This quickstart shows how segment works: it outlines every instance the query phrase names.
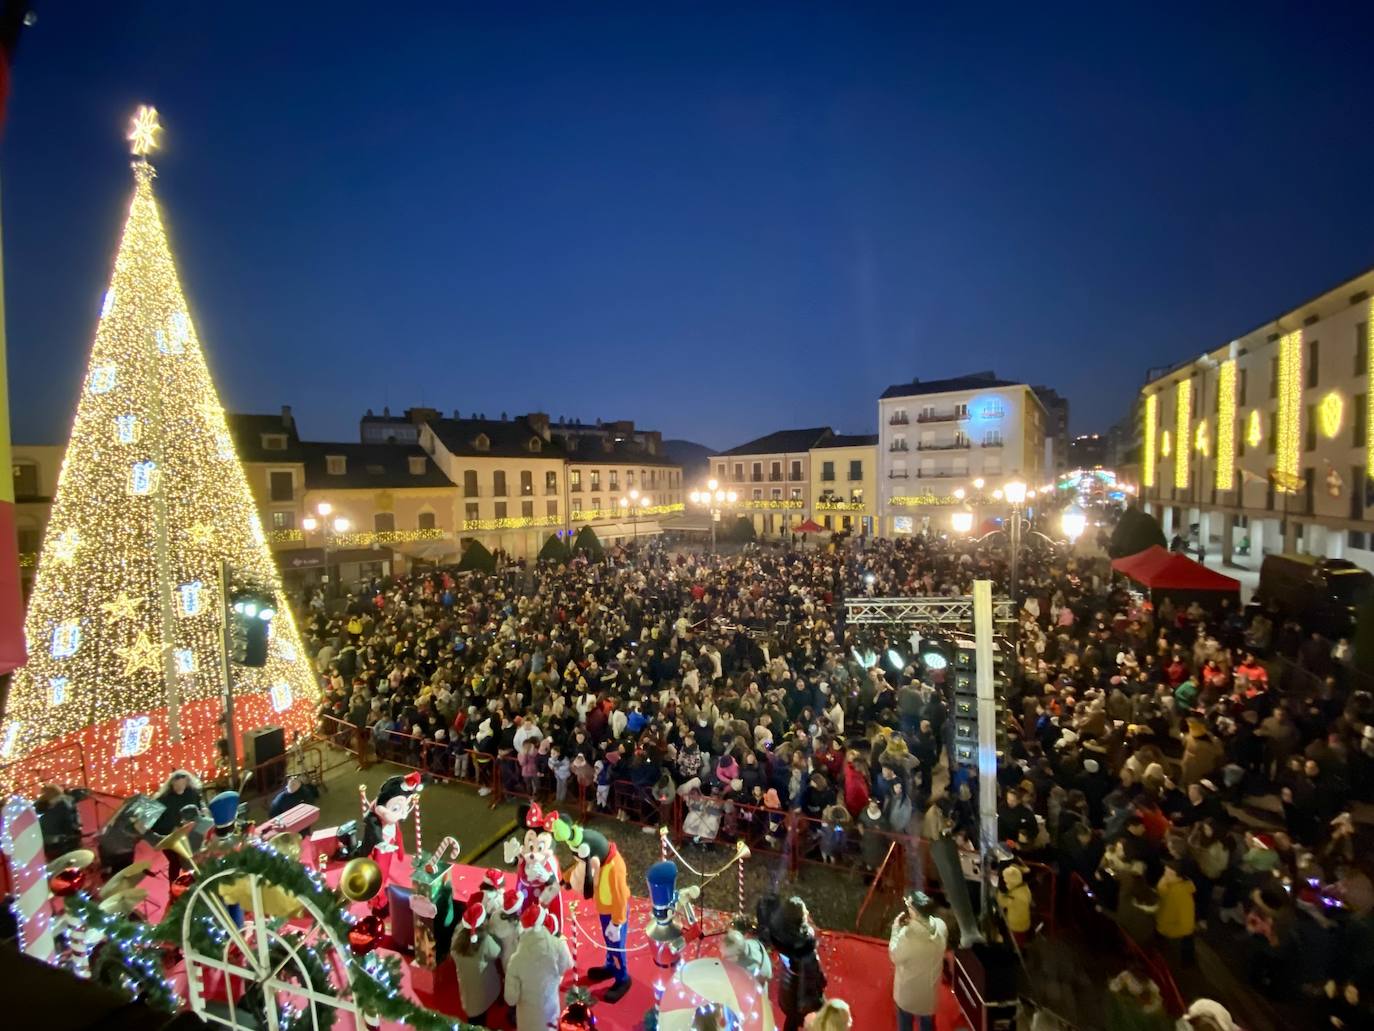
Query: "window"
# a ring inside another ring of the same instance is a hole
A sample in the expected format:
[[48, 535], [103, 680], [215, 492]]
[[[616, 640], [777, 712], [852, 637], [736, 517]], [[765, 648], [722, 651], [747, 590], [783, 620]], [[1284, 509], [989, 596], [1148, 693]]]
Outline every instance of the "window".
[[850, 492], [850, 503], [857, 505], [862, 505], [864, 501], [864, 492], [862, 488], [852, 488]]
[[968, 407], [966, 403], [955, 404], [955, 416], [962, 419], [968, 417]]
[[825, 529], [829, 530], [833, 529], [833, 517], [828, 514], [823, 517], [822, 523]]
[[770, 471], [769, 475], [770, 479], [776, 481], [782, 478], [782, 467], [781, 462], [775, 461], [770, 464]]
[[282, 451], [286, 450], [287, 444], [287, 438], [285, 434], [277, 433], [265, 433], [261, 435], [261, 441], [263, 450], [276, 451]]
[[575, 469], [571, 469], [569, 472], [570, 492], [581, 492], [582, 486], [581, 470]]
[[1356, 336], [1354, 352], [1354, 364], [1353, 375], [1358, 376], [1367, 374], [1368, 348], [1368, 322], [1359, 322], [1356, 327]]
[[[273, 501], [289, 501], [294, 500], [294, 477], [292, 471], [273, 471], [269, 473], [269, 498]], [[19, 496], [18, 487], [16, 483], [16, 496]]]
[[479, 505], [475, 502], [467, 502], [465, 505], [465, 519], [471, 521], [479, 520]]
[[525, 500], [521, 502], [521, 513], [523, 518], [529, 519], [533, 517], [533, 512], [534, 502], [530, 500]]
[[20, 526], [17, 531], [17, 539], [18, 551], [22, 554], [35, 554], [40, 550], [42, 543], [42, 531], [36, 527], [30, 527]]
[[1314, 405], [1306, 405], [1304, 415], [1304, 451], [1311, 451], [1316, 449], [1317, 432]]
[[1303, 475], [1305, 480], [1303, 500], [1303, 514], [1314, 515], [1314, 505], [1316, 470], [1310, 466], [1303, 470]]
[[863, 465], [862, 460], [851, 460], [849, 464], [849, 473], [848, 478], [850, 482], [861, 481], [863, 478]]
[[835, 479], [834, 461], [825, 461], [822, 463], [821, 476], [822, 482], [833, 482]]
[[428, 511], [422, 511], [417, 516], [417, 529], [422, 530], [432, 530], [436, 529], [436, 516], [434, 512]]
[[1272, 455], [1276, 453], [1276, 413], [1270, 412], [1268, 415], [1268, 425], [1266, 439], [1267, 453]]
[[558, 513], [558, 502], [555, 500], [548, 500], [546, 503], [546, 515], [549, 517], [557, 517]]
[[614, 469], [609, 471], [609, 489], [612, 491], [619, 491], [619, 471]]
[[1247, 390], [1248, 370], [1244, 368], [1238, 369], [1236, 405], [1243, 407], [1246, 403]]
[[495, 514], [495, 518], [499, 519], [503, 519], [507, 517], [508, 505], [506, 501], [502, 501], [494, 503]]
[[1003, 446], [1003, 440], [1001, 430], [989, 430], [984, 433], [982, 444], [985, 447], [999, 447]]
[[590, 475], [590, 489], [594, 491], [601, 489], [601, 483], [600, 470], [591, 470]]
[[933, 419], [935, 415], [935, 408], [931, 405], [923, 406], [919, 416], [919, 420], [926, 420]]
[[38, 482], [38, 469], [36, 464], [29, 462], [20, 462], [14, 464], [12, 468], [14, 497], [18, 499], [37, 497], [39, 489]]
[[1308, 342], [1306, 376], [1306, 388], [1316, 388], [1319, 383], [1319, 341], [1314, 339]]
[[744, 467], [742, 463], [734, 463], [734, 480], [737, 482], [741, 482], [745, 479], [744, 472]]
[[1347, 546], [1353, 549], [1364, 550], [1368, 547], [1367, 536], [1363, 531], [1348, 531], [1347, 540]]
[[278, 510], [271, 513], [272, 526], [274, 530], [289, 530], [295, 528], [295, 513], [288, 510]]
[[534, 436], [529, 439], [527, 449], [532, 453], [537, 453], [541, 451], [542, 447], [542, 442], [541, 438]]
[[1275, 399], [1278, 397], [1278, 372], [1279, 362], [1277, 356], [1270, 358], [1270, 368], [1269, 399]]
[[374, 532], [390, 532], [395, 530], [395, 521], [394, 514], [389, 512], [381, 512], [373, 514]]
[[533, 475], [532, 471], [525, 470], [520, 472], [520, 478], [521, 492], [522, 496], [531, 496], [533, 493]]
[[629, 488], [634, 487], [635, 483], [635, 476], [633, 470], [626, 470], [626, 487]]
[[1356, 396], [1353, 401], [1352, 426], [1352, 434], [1351, 447], [1362, 447], [1366, 444], [1367, 424], [1367, 408], [1368, 394], [1363, 393]]
[[408, 459], [409, 472], [413, 475], [422, 475], [426, 472], [427, 460], [425, 456], [410, 456]]
[[754, 482], [758, 482], [762, 481], [762, 462], [756, 462], [752, 464], [752, 470], [751, 477]]
[[488, 451], [490, 448], [490, 441], [486, 434], [480, 432], [473, 440], [474, 449], [480, 451]]
[[344, 475], [346, 472], [346, 456], [334, 455], [328, 455], [326, 458], [326, 470], [327, 474], [333, 476]]
[[493, 472], [494, 480], [493, 495], [496, 497], [505, 497], [507, 493], [506, 475], [505, 471], [500, 470]]
[[782, 500], [782, 488], [772, 488], [770, 493], [773, 500]]
[[557, 474], [553, 471], [547, 471], [545, 477], [545, 494], [557, 494]]
[[800, 460], [795, 460], [791, 462], [790, 479], [794, 480], [798, 480], [802, 479], [802, 464]]
[[1351, 468], [1350, 510], [1349, 518], [1353, 520], [1360, 520], [1364, 519], [1365, 467], [1361, 465], [1356, 465]]
[[792, 500], [801, 500], [801, 492], [800, 488], [792, 488], [790, 494]]
[[758, 500], [762, 500], [762, 489], [758, 488], [754, 488], [752, 491], [752, 499], [757, 501]]
[[723, 463], [718, 463], [716, 467], [716, 478], [720, 481], [724, 481], [726, 478], [726, 465]]
[[463, 473], [463, 487], [464, 497], [477, 497], [479, 493], [477, 475], [476, 470], [465, 470]]

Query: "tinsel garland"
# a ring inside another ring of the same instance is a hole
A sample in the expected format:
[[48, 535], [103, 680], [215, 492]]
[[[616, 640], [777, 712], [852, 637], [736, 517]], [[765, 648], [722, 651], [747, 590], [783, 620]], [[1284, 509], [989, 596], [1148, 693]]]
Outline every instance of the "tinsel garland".
[[171, 1014], [180, 1011], [181, 1002], [163, 969], [160, 948], [148, 925], [105, 912], [87, 895], [79, 893], [64, 900], [65, 913], [85, 929], [72, 928], [71, 933], [97, 932], [102, 940], [93, 953], [90, 970], [91, 979], [135, 1001], [141, 1001], [153, 1008]]

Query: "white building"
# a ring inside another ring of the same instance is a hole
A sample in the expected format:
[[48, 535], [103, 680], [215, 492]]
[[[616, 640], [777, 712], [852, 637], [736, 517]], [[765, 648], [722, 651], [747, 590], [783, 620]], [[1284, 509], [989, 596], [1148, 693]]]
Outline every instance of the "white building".
[[991, 372], [984, 372], [950, 379], [912, 382], [889, 387], [879, 398], [878, 449], [881, 533], [887, 535], [917, 532], [931, 521], [958, 503], [953, 491], [982, 478], [989, 493], [1015, 477], [1036, 488], [1047, 474], [1044, 469], [1046, 413], [1030, 385], [999, 379]]
[[1373, 523], [1368, 518], [1369, 470], [1374, 469], [1370, 411], [1373, 269], [1148, 382], [1141, 392], [1141, 495], [1146, 509], [1159, 518], [1168, 538], [1196, 527], [1208, 550], [1229, 560], [1247, 538], [1251, 565], [1265, 553], [1294, 552], [1348, 559], [1374, 571]]

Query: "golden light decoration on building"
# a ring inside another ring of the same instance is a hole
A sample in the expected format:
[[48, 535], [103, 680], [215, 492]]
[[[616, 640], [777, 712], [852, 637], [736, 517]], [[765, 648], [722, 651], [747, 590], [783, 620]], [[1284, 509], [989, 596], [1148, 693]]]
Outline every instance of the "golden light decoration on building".
[[1156, 393], [1150, 393], [1145, 396], [1143, 417], [1142, 480], [1144, 485], [1148, 487], [1156, 486], [1156, 435], [1158, 431], [1158, 397]]
[[1172, 450], [1172, 444], [1170, 432], [1167, 429], [1160, 432], [1160, 455], [1166, 458], [1170, 457]]
[[1209, 450], [1209, 428], [1206, 419], [1199, 422], [1194, 432], [1194, 446], [1197, 451], [1204, 456], [1208, 454]]
[[[272, 635], [295, 645], [295, 663], [270, 655], [266, 667], [234, 669], [235, 705], [241, 728], [275, 723], [290, 734], [311, 732], [318, 703], [318, 684], [299, 641], [269, 548], [255, 543], [262, 535], [253, 494], [232, 449], [224, 456], [218, 442], [229, 437], [227, 423], [195, 332], [153, 190], [154, 169], [142, 159], [134, 163], [134, 188], [100, 313], [26, 613], [30, 660], [14, 677], [0, 740], [13, 741], [17, 759], [59, 742], [81, 743], [92, 788], [121, 796], [154, 788], [177, 766], [208, 775], [216, 767], [222, 687], [218, 673], [222, 622], [215, 617], [214, 592], [221, 558], [245, 581], [261, 585], [278, 599]], [[130, 141], [141, 158], [157, 143], [156, 116], [149, 110], [137, 115]], [[273, 712], [268, 692], [276, 682], [289, 682], [295, 701], [289, 712]], [[52, 705], [51, 684], [64, 680], [63, 704]], [[212, 528], [214, 545], [196, 544], [192, 536], [210, 539], [198, 526]], [[138, 467], [157, 474], [155, 478], [134, 479]], [[148, 491], [129, 493], [130, 483], [148, 484]]]
[[1173, 483], [1175, 488], [1184, 489], [1189, 486], [1190, 463], [1187, 452], [1190, 425], [1192, 416], [1192, 380], [1181, 380], [1175, 386], [1175, 431], [1180, 453], [1175, 458], [1173, 469]]
[[1259, 409], [1255, 409], [1250, 412], [1247, 420], [1246, 443], [1249, 448], [1257, 448], [1263, 441], [1263, 419]]
[[1297, 477], [1301, 444], [1303, 364], [1303, 333], [1299, 330], [1283, 336], [1278, 343], [1278, 380], [1275, 439], [1275, 468], [1288, 476]]
[[1329, 439], [1334, 439], [1340, 432], [1342, 426], [1344, 413], [1344, 401], [1339, 392], [1333, 390], [1324, 395], [1318, 404], [1317, 409], [1318, 425], [1323, 436]]
[[1217, 414], [1215, 486], [1219, 490], [1225, 491], [1233, 489], [1236, 452], [1235, 428], [1236, 410], [1237, 362], [1233, 357], [1220, 365], [1218, 377], [1218, 410]]

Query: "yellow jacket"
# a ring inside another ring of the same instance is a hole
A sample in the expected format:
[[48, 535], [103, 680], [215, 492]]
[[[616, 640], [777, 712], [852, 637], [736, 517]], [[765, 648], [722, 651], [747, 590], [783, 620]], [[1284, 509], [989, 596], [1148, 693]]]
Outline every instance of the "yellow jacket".
[[1014, 933], [1028, 932], [1031, 927], [1032, 894], [1029, 887], [1023, 883], [1007, 891], [997, 891], [997, 901], [1003, 912], [1009, 929]]
[[1155, 913], [1156, 931], [1160, 936], [1170, 939], [1184, 938], [1193, 934], [1195, 930], [1195, 885], [1190, 879], [1182, 878], [1170, 881], [1162, 879], [1157, 883], [1158, 905]]
[[626, 922], [629, 896], [625, 860], [615, 849], [600, 866], [595, 887], [597, 913], [610, 915], [613, 923], [622, 924]]

